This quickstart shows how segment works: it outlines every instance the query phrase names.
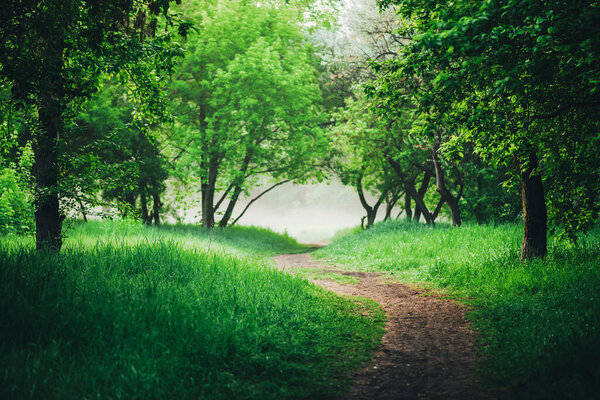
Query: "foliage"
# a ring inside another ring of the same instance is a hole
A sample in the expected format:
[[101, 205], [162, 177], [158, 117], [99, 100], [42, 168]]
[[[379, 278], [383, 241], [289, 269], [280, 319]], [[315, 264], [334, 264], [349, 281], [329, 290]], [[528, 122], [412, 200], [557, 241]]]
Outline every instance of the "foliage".
[[[431, 130], [444, 123], [451, 131], [447, 151], [458, 154], [467, 143], [474, 143], [476, 152], [495, 165], [505, 165], [523, 183], [540, 176], [548, 196], [540, 201], [547, 203], [551, 224], [562, 234], [574, 240], [578, 231], [591, 227], [597, 219], [600, 178], [596, 162], [590, 156], [598, 151], [598, 113], [600, 102], [597, 87], [600, 71], [597, 21], [600, 14], [597, 2], [579, 1], [505, 1], [495, 0], [479, 3], [466, 1], [434, 2], [427, 0], [385, 0], [382, 5], [394, 4], [400, 14], [414, 21], [404, 32], [413, 38], [403, 49], [400, 57], [377, 66], [380, 79], [374, 87], [373, 94], [394, 107], [401, 107], [409, 98], [416, 103]], [[545, 214], [540, 220], [545, 234]]]
[[[165, 189], [164, 181], [168, 178], [167, 162], [160, 152], [161, 143], [155, 128], [161, 122], [155, 120], [156, 116], [147, 113], [139, 97], [113, 79], [106, 78], [96, 94], [88, 102], [85, 110], [79, 114], [76, 125], [73, 129], [69, 146], [73, 150], [64, 162], [78, 172], [63, 179], [64, 192], [76, 192], [72, 197], [91, 206], [99, 204], [112, 205], [98, 200], [99, 192], [106, 201], [115, 200], [116, 205], [123, 214], [133, 213], [140, 216], [144, 222], [148, 223], [159, 213], [160, 203], [150, 212], [148, 210], [149, 201], [156, 201]], [[76, 153], [82, 149], [86, 149], [86, 155], [80, 157]], [[136, 205], [136, 201], [139, 197], [141, 212]], [[81, 208], [82, 203], [71, 208]]]
[[535, 260], [524, 263], [518, 262], [519, 243], [516, 239], [521, 225], [463, 225], [459, 230], [440, 224], [434, 228], [412, 223], [390, 221], [375, 225], [373, 229], [344, 237], [315, 253], [345, 268], [385, 272], [396, 278], [442, 291], [475, 307], [469, 316], [480, 335], [481, 373], [487, 383], [501, 389], [501, 397], [525, 399], [567, 399], [596, 398], [600, 392], [598, 377], [600, 372], [597, 362], [600, 346], [600, 233], [597, 229], [582, 237], [576, 246], [568, 246], [557, 240], [551, 242], [549, 254], [544, 260]]
[[[171, 143], [174, 159], [178, 160], [179, 175], [188, 183], [198, 182], [202, 195], [203, 225], [213, 227], [220, 204], [227, 204], [220, 226], [227, 225], [239, 196], [252, 188], [258, 174], [271, 176], [275, 181], [292, 180], [301, 182], [313, 177], [322, 177], [317, 166], [326, 154], [326, 142], [319, 127], [321, 94], [317, 83], [315, 65], [310, 45], [305, 42], [300, 25], [301, 14], [290, 6], [238, 1], [220, 1], [201, 10], [188, 8], [186, 16], [197, 25], [197, 33], [189, 38], [186, 44], [187, 56], [182, 63], [171, 85], [174, 113], [178, 115], [178, 121], [171, 133]], [[222, 199], [214, 198], [219, 191]]]
[[[388, 158], [399, 158], [399, 153], [404, 151], [403, 160], [408, 164], [423, 154], [417, 146], [402, 146], [398, 131], [402, 129], [401, 125], [393, 120], [386, 120], [376, 114], [369, 112], [369, 102], [358, 87], [353, 98], [348, 98], [344, 107], [339, 109], [334, 117], [337, 122], [330, 130], [332, 144], [335, 152], [331, 167], [343, 183], [355, 187], [367, 215], [367, 228], [373, 224], [378, 208], [384, 200], [392, 197], [397, 200], [403, 187], [403, 180], [389, 167]], [[369, 205], [366, 200], [364, 192], [369, 192], [377, 197], [375, 204]]]
[[33, 232], [33, 205], [31, 201], [31, 194], [22, 187], [19, 183], [17, 175], [11, 168], [0, 169], [0, 234], [27, 234]]
[[[0, 33], [3, 39], [0, 45], [0, 82], [10, 88], [9, 100], [34, 115], [35, 124], [30, 130], [18, 134], [31, 137], [36, 165], [36, 189], [35, 193], [36, 211], [36, 236], [38, 249], [60, 250], [62, 243], [62, 222], [65, 210], [61, 208], [61, 197], [69, 197], [69, 192], [63, 194], [65, 187], [76, 192], [81, 190], [60, 184], [69, 168], [65, 161], [75, 161], [76, 166], [80, 164], [77, 156], [84, 156], [83, 149], [64, 155], [73, 119], [96, 90], [104, 74], [119, 74], [124, 82], [130, 82], [144, 100], [143, 107], [147, 113], [162, 118], [165, 110], [160, 93], [160, 77], [172, 70], [175, 57], [181, 54], [179, 46], [171, 41], [173, 36], [166, 28], [174, 25], [176, 21], [168, 12], [169, 1], [112, 2], [96, 1], [44, 2], [27, 0], [7, 2], [0, 20]], [[183, 35], [189, 26], [185, 24], [178, 24], [178, 32]]]
[[[331, 294], [302, 279], [293, 277], [266, 265], [264, 255], [285, 249], [298, 249], [298, 245], [267, 231], [247, 228], [203, 231], [193, 227], [147, 228], [118, 221], [84, 224], [72, 231], [61, 254], [35, 254], [30, 243], [18, 238], [0, 244], [0, 325], [1, 398], [63, 398], [104, 397], [108, 398], [269, 399], [335, 398], [349, 386], [348, 372], [367, 360], [383, 332], [382, 311], [371, 302], [354, 302]], [[262, 247], [271, 242], [269, 251]]]

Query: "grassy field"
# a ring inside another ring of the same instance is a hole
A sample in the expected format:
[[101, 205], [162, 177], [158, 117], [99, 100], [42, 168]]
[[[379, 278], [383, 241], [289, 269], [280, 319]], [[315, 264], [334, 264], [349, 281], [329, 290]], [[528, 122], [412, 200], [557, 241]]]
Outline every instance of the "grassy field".
[[401, 280], [441, 290], [474, 306], [469, 317], [480, 334], [481, 374], [485, 382], [499, 390], [500, 397], [530, 399], [585, 399], [600, 398], [600, 271], [600, 230], [596, 230], [583, 237], [576, 246], [569, 246], [550, 240], [549, 256], [544, 260], [522, 263], [518, 259], [523, 227], [516, 225], [484, 226], [468, 225], [455, 229], [440, 224], [434, 228], [416, 224], [392, 221], [378, 224], [370, 230], [344, 236], [314, 254], [343, 267], [360, 270], [385, 272]]
[[290, 238], [255, 228], [238, 228], [209, 232], [193, 227], [148, 228], [124, 222], [90, 222], [75, 227], [69, 231], [63, 252], [59, 255], [38, 255], [32, 249], [34, 240], [11, 236], [0, 238], [0, 398], [86, 399], [97, 398], [128, 399], [331, 399], [348, 387], [348, 372], [366, 360], [383, 333], [383, 313], [373, 302], [351, 301], [331, 294], [302, 279], [285, 274], [268, 266], [266, 257], [278, 253], [304, 250]]

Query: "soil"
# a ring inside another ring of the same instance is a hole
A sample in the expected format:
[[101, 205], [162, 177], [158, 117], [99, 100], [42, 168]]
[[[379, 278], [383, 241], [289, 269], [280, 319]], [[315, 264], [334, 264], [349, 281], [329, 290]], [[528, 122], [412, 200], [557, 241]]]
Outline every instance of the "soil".
[[352, 387], [344, 400], [438, 399], [451, 400], [492, 399], [491, 395], [479, 389], [474, 372], [476, 357], [474, 350], [475, 335], [464, 318], [467, 307], [452, 301], [400, 283], [391, 282], [377, 273], [369, 273], [345, 271], [324, 264], [312, 258], [309, 253], [280, 255], [275, 257], [278, 268], [294, 274], [294, 268], [313, 268], [360, 278], [359, 284], [341, 284], [331, 280], [315, 280], [315, 283], [340, 294], [367, 297], [373, 299], [381, 305], [387, 316], [386, 331], [381, 344], [375, 353], [371, 364], [354, 374]]

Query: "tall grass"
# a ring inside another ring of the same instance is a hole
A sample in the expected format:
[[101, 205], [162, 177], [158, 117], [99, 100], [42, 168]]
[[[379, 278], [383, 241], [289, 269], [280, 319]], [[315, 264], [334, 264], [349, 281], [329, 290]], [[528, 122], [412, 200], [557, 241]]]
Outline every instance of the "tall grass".
[[301, 279], [290, 276], [267, 266], [263, 257], [281, 250], [298, 250], [299, 246], [290, 239], [262, 230], [243, 228], [210, 233], [189, 227], [150, 229], [124, 222], [84, 224], [71, 231], [61, 255], [35, 253], [29, 240], [3, 237], [0, 248], [0, 398], [31, 398], [68, 399], [73, 398], [172, 399], [292, 399], [333, 398], [348, 387], [348, 371], [364, 362], [382, 334], [382, 313], [373, 303], [350, 301], [333, 295]]
[[500, 390], [501, 397], [529, 399], [583, 399], [600, 398], [600, 282], [600, 231], [596, 230], [583, 237], [575, 247], [551, 240], [547, 259], [520, 263], [519, 256], [522, 227], [517, 225], [484, 226], [468, 225], [458, 228], [440, 225], [434, 228], [405, 222], [380, 223], [368, 231], [344, 237], [315, 254], [350, 268], [386, 272], [406, 281], [441, 289], [474, 305], [474, 310], [469, 316], [480, 335], [481, 373], [487, 383]]

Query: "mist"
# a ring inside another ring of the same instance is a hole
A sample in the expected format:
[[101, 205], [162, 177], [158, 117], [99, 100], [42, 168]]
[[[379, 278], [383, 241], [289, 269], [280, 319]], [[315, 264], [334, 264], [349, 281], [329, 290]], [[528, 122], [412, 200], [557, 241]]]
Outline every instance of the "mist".
[[[330, 238], [339, 230], [359, 226], [365, 213], [361, 205], [355, 190], [336, 181], [326, 183], [310, 184], [305, 185], [285, 184], [266, 194], [253, 204], [237, 224], [265, 227], [281, 233], [286, 233], [301, 242], [309, 242], [324, 241]], [[237, 208], [239, 213], [245, 206], [250, 199], [243, 199]], [[378, 219], [383, 218], [384, 210], [380, 209]], [[258, 188], [251, 198], [265, 189]], [[370, 195], [367, 200], [374, 202]]]

